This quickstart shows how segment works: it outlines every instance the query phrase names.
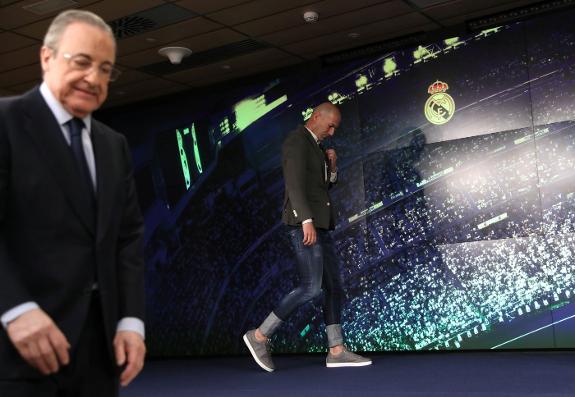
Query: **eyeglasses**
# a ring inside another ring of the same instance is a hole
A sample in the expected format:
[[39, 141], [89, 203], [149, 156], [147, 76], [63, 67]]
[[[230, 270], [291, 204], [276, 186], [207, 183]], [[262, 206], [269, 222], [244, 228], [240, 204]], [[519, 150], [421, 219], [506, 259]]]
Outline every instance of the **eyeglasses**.
[[[72, 55], [64, 52], [63, 56], [67, 61], [71, 69], [79, 71], [87, 72], [94, 66], [94, 62], [90, 56], [82, 54], [78, 54]], [[116, 81], [121, 73], [122, 72], [109, 63], [103, 63], [97, 66], [99, 73], [110, 81]]]

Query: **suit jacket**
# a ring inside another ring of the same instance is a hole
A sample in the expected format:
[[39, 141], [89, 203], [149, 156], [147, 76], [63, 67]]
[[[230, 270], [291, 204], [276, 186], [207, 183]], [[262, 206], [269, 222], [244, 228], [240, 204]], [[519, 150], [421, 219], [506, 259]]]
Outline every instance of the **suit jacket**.
[[335, 226], [334, 213], [328, 191], [331, 186], [328, 178], [326, 182], [326, 156], [305, 126], [300, 126], [288, 135], [282, 146], [282, 165], [285, 184], [285, 190], [282, 221], [288, 225], [295, 226], [300, 225], [305, 219], [312, 219], [316, 228], [332, 230]]
[[[0, 314], [26, 301], [34, 301], [52, 317], [74, 347], [86, 318], [92, 294], [93, 282], [97, 281], [110, 353], [118, 320], [124, 317], [144, 318], [144, 262], [142, 252], [143, 223], [137, 201], [129, 149], [124, 137], [96, 120], [92, 121], [92, 139], [96, 164], [97, 184], [97, 212], [94, 212], [91, 197], [86, 189], [77, 189], [85, 181], [56, 120], [37, 88], [19, 97], [0, 99]], [[20, 358], [4, 330], [0, 328], [0, 379], [42, 376]]]

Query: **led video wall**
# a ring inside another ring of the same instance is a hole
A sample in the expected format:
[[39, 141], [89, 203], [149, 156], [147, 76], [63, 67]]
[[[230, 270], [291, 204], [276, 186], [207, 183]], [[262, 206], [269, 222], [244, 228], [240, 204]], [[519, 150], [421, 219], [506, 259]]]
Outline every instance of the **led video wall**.
[[[471, 349], [555, 348], [575, 347], [575, 233], [575, 32], [572, 28], [575, 12], [571, 11], [393, 52], [371, 59], [328, 68], [311, 76], [289, 73], [216, 92], [178, 120], [164, 120], [164, 127], [148, 132], [147, 150], [136, 150], [136, 176], [146, 220], [148, 343], [151, 356], [231, 354], [245, 352], [240, 335], [258, 324], [297, 283], [294, 256], [280, 221], [284, 185], [280, 163], [280, 146], [287, 133], [310, 116], [311, 108], [327, 99], [339, 105], [342, 113], [341, 127], [327, 144], [338, 152], [339, 182], [331, 191], [338, 219], [334, 235], [346, 295], [342, 324], [349, 348], [364, 351]], [[325, 351], [326, 341], [320, 301], [315, 301], [297, 311], [274, 336], [274, 352], [302, 352]], [[163, 114], [141, 112], [157, 119]]]

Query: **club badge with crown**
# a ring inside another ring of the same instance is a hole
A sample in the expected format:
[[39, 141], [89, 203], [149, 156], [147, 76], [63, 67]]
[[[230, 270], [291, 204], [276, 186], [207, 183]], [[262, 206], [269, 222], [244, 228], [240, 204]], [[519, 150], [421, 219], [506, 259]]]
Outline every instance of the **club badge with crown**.
[[446, 92], [449, 88], [448, 84], [438, 80], [428, 87], [428, 93], [431, 95], [425, 103], [425, 115], [428, 121], [436, 125], [441, 125], [450, 121], [455, 111], [455, 104], [453, 98]]

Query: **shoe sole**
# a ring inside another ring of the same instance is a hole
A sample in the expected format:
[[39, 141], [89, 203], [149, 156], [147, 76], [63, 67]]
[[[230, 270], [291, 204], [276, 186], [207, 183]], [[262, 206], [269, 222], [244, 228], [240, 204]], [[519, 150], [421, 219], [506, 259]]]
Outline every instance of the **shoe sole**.
[[248, 348], [253, 358], [259, 366], [263, 369], [268, 372], [272, 372], [275, 370], [272, 368], [270, 368], [261, 362], [257, 356], [247, 337], [248, 336], [244, 334], [243, 338], [244, 342]]
[[372, 360], [368, 362], [354, 363], [326, 363], [326, 367], [331, 368], [351, 367], [356, 367], [367, 366], [372, 364]]

